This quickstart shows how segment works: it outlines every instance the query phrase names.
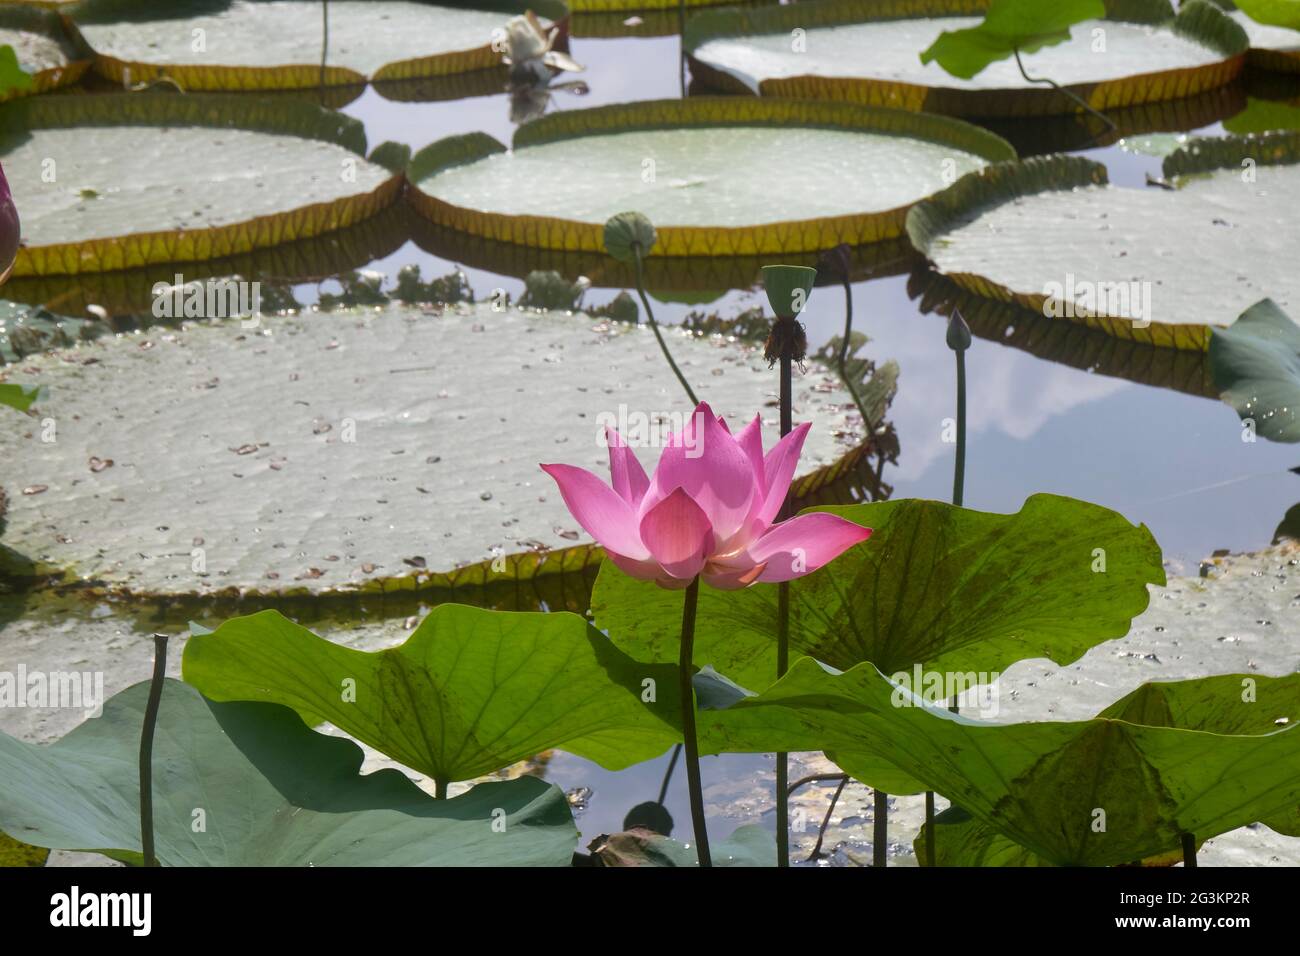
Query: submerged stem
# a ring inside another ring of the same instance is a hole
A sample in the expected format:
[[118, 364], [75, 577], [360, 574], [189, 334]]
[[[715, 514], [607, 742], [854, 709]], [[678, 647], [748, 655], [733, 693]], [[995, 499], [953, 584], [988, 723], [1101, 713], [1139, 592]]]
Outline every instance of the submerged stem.
[[696, 612], [698, 600], [699, 580], [698, 575], [686, 589], [683, 610], [679, 660], [679, 687], [681, 699], [684, 745], [690, 803], [698, 860], [701, 867], [712, 867], [705, 818], [695, 720], [695, 705], [692, 678], [692, 661]]
[[1020, 52], [1017, 48], [1014, 53], [1017, 65], [1022, 76], [1027, 82], [1037, 84], [1047, 84], [1076, 103], [1085, 111], [1101, 120], [1112, 131], [1118, 129], [1117, 124], [1107, 116], [1093, 108], [1079, 96], [1049, 78], [1043, 77], [1031, 77], [1026, 71], [1022, 61]]
[[689, 399], [693, 406], [699, 406], [699, 401], [683, 374], [675, 362], [663, 337], [658, 324], [654, 317], [644, 286], [642, 255], [639, 245], [633, 245], [633, 249], [636, 268], [637, 290], [647, 316], [647, 320], [670, 367], [687, 394]]
[[140, 808], [143, 866], [154, 867], [159, 865], [156, 858], [153, 819], [152, 764], [152, 751], [156, 725], [166, 671], [166, 654], [168, 635], [160, 633], [153, 635], [155, 650], [154, 665], [142, 730], [139, 759]]

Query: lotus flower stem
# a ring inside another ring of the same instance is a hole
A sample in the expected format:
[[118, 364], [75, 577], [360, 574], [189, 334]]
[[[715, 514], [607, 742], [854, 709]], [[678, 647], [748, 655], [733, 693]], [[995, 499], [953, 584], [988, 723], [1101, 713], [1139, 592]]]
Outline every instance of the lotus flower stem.
[[[789, 766], [787, 753], [779, 751], [776, 755], [776, 786], [777, 802], [776, 811], [777, 858], [779, 867], [789, 867], [789, 818], [788, 796]], [[777, 678], [784, 676], [789, 666], [789, 627], [790, 605], [789, 582], [780, 582], [778, 586], [778, 615]], [[792, 356], [790, 347], [783, 347], [780, 356], [780, 433], [783, 438], [792, 430]], [[779, 521], [789, 517], [789, 497], [781, 506]]]
[[873, 867], [887, 867], [887, 847], [888, 795], [876, 787], [874, 791], [873, 850]]
[[1181, 836], [1181, 842], [1185, 869], [1197, 867], [1197, 856], [1196, 843], [1194, 834], [1184, 832]]
[[168, 635], [156, 632], [153, 636], [155, 652], [153, 672], [144, 718], [141, 737], [139, 768], [142, 863], [147, 867], [155, 867], [159, 865], [156, 857], [153, 821], [152, 762], [153, 741], [166, 671]]
[[926, 858], [925, 865], [930, 868], [936, 866], [936, 839], [934, 819], [935, 815], [935, 795], [933, 791], [927, 791], [925, 795], [925, 854]]
[[682, 753], [683, 745], [677, 744], [674, 749], [664, 776], [658, 798], [656, 802], [662, 806], [665, 802], [669, 785], [677, 763]]
[[966, 370], [963, 351], [956, 351], [957, 386], [956, 455], [955, 459], [952, 502], [956, 506], [961, 507], [963, 502], [966, 443]]
[[639, 245], [634, 245], [633, 249], [636, 268], [637, 290], [642, 303], [646, 311], [647, 320], [657, 340], [663, 354], [670, 367], [687, 394], [692, 404], [697, 406], [699, 401], [685, 377], [675, 362], [663, 337], [657, 322], [654, 317], [644, 286], [642, 253]]
[[321, 90], [322, 105], [325, 97], [326, 85], [326, 70], [329, 35], [329, 17], [328, 0], [322, 0], [322, 39], [320, 73], [319, 81]]
[[1029, 83], [1051, 85], [1055, 90], [1073, 101], [1088, 113], [1099, 119], [1112, 131], [1118, 128], [1116, 123], [1104, 114], [1091, 107], [1087, 102], [1077, 95], [1049, 78], [1043, 77], [1031, 77], [1026, 71], [1022, 61], [1020, 52], [1018, 48], [1014, 50], [1014, 56], [1021, 75]]
[[806, 862], [814, 862], [820, 858], [825, 834], [832, 816], [835, 806], [847, 783], [848, 779], [847, 775], [843, 775], [840, 780], [836, 791], [828, 807], [819, 830], [815, 845]]
[[685, 590], [679, 658], [679, 683], [689, 796], [698, 860], [701, 867], [712, 867], [705, 818], [695, 720], [695, 704], [692, 677], [692, 662], [695, 625], [700, 577], [696, 576]]
[[446, 778], [436, 777], [434, 783], [435, 790], [434, 795], [435, 799], [443, 800], [447, 798], [449, 782]]

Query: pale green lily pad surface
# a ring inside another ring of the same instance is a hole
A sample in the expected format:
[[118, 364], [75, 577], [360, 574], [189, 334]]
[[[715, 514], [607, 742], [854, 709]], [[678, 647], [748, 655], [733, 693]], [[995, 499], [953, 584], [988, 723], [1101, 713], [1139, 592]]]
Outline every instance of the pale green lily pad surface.
[[[567, 462], [608, 474], [602, 426], [641, 423], [639, 454], [649, 470], [659, 456], [651, 440], [692, 411], [648, 331], [578, 316], [494, 310], [486, 304], [438, 314], [402, 307], [263, 320], [261, 328], [242, 328], [239, 320], [108, 338], [23, 363], [24, 379], [47, 386], [50, 397], [35, 408], [57, 424], [57, 441], [42, 442], [40, 428], [0, 429], [0, 482], [12, 492], [2, 544], [36, 561], [137, 593], [184, 593], [236, 588], [323, 590], [423, 570], [443, 571], [503, 554], [564, 547], [586, 540], [539, 462]], [[768, 447], [777, 438], [776, 377], [754, 347], [669, 333], [675, 357], [699, 395], [735, 425], [762, 413]], [[799, 474], [833, 462], [861, 441], [850, 397], [829, 370], [812, 362], [796, 381], [795, 418], [814, 421]], [[35, 495], [12, 493], [36, 485], [48, 489]]]
[[[974, 27], [982, 21], [974, 16], [881, 21], [806, 30], [806, 51], [793, 50], [790, 32], [708, 40], [693, 51], [695, 59], [731, 75], [757, 91], [760, 81], [806, 75], [860, 78], [963, 90], [1014, 89], [1042, 89], [1025, 81], [1013, 59], [995, 62], [971, 79], [957, 79], [936, 63], [922, 64], [917, 53], [929, 47], [941, 33]], [[1070, 41], [1021, 56], [1030, 76], [1048, 76], [1063, 85], [1098, 82], [1152, 72], [1201, 66], [1221, 61], [1224, 55], [1162, 27], [1115, 21], [1090, 21], [1073, 26]], [[1105, 29], [1106, 52], [1093, 51], [1093, 29]]]
[[1300, 30], [1260, 23], [1256, 21], [1240, 10], [1228, 11], [1228, 15], [1242, 27], [1246, 33], [1252, 48], [1268, 50], [1300, 52]]
[[[162, 865], [190, 866], [503, 865], [569, 865], [577, 833], [563, 793], [533, 778], [486, 784], [450, 801], [435, 801], [394, 769], [360, 777], [362, 752], [354, 743], [312, 732], [288, 708], [258, 703], [212, 703], [188, 685], [169, 680], [164, 688], [153, 752], [157, 854]], [[126, 861], [140, 861], [139, 743], [148, 685], [141, 683], [106, 702], [102, 716], [87, 721], [53, 745], [40, 746], [0, 735], [0, 775], [6, 782], [6, 798], [0, 806], [0, 829], [30, 844], [58, 849], [97, 850]]]
[[[199, 230], [241, 223], [254, 218], [368, 193], [393, 175], [337, 143], [251, 130], [139, 125], [42, 129], [0, 143], [0, 157], [21, 214], [22, 239], [30, 247], [168, 230]], [[51, 182], [46, 174], [52, 159], [57, 174]]]
[[[156, 65], [231, 66], [263, 67], [320, 64], [319, 34], [322, 17], [321, 4], [315, 0], [278, 0], [274, 2], [235, 2], [217, 12], [201, 12], [212, 4], [178, 3], [172, 17], [140, 21], [100, 22], [101, 18], [79, 17], [76, 22], [85, 39], [97, 53], [123, 60]], [[334, 0], [328, 4], [329, 24], [328, 65], [353, 69], [367, 77], [392, 62], [488, 46], [494, 30], [503, 28], [510, 13], [406, 2], [353, 2]], [[206, 48], [196, 51], [194, 30], [203, 30]], [[315, 31], [310, 42], [304, 42], [304, 31]]]
[[598, 224], [630, 208], [644, 213], [657, 226], [741, 226], [884, 211], [907, 205], [941, 189], [957, 175], [985, 166], [985, 160], [955, 148], [908, 137], [797, 126], [718, 126], [591, 135], [530, 146], [438, 172], [416, 183], [422, 191], [458, 207], [501, 214], [546, 216]]
[[929, 250], [930, 257], [944, 274], [973, 274], [1021, 295], [1044, 295], [1051, 285], [1059, 304], [1068, 288], [1076, 289], [1076, 300], [1102, 283], [1147, 283], [1151, 312], [1143, 317], [1143, 295], [1131, 297], [1125, 308], [1094, 310], [1118, 318], [1143, 318], [1163, 326], [1221, 326], [1265, 297], [1294, 313], [1300, 313], [1300, 272], [1294, 266], [1294, 251], [1300, 247], [1300, 222], [1285, 199], [1300, 190], [1300, 165], [1258, 166], [1252, 169], [1225, 169], [1183, 179], [1176, 191], [1100, 186], [1041, 192], [996, 205], [944, 232]]
[[34, 31], [11, 28], [0, 28], [0, 46], [7, 45], [14, 49], [18, 62], [23, 71], [29, 73], [66, 66], [69, 61], [62, 44], [54, 38]]

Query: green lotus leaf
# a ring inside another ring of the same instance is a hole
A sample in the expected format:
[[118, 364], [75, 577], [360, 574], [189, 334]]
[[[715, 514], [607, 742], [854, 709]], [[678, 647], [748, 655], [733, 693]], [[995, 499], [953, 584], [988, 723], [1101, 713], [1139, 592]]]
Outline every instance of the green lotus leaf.
[[[1105, 508], [1064, 497], [1042, 494], [1030, 497], [1018, 513], [1007, 515], [979, 512], [934, 501], [906, 499], [820, 509], [874, 529], [872, 537], [819, 570], [790, 583], [791, 655], [806, 654], [842, 671], [870, 661], [887, 674], [910, 673], [917, 666], [936, 672], [998, 672], [1017, 660], [1042, 656], [1067, 665], [1096, 644], [1124, 635], [1149, 602], [1147, 583], [1165, 584], [1160, 551], [1148, 530]], [[776, 586], [756, 585], [742, 591], [700, 590], [694, 659], [751, 689], [767, 687], [775, 677]], [[675, 661], [680, 621], [680, 597], [624, 575], [607, 562], [599, 573], [591, 600], [594, 619], [626, 653], [645, 661]]]
[[955, 119], [838, 103], [789, 102], [733, 97], [691, 97], [554, 112], [518, 128], [510, 151], [483, 134], [460, 135], [433, 143], [415, 156], [408, 175], [415, 188], [408, 196], [419, 213], [436, 224], [462, 233], [535, 248], [605, 253], [607, 220], [633, 207], [655, 223], [654, 257], [755, 255], [793, 255], [818, 251], [842, 241], [855, 245], [896, 238], [907, 208], [962, 173], [1015, 154], [1000, 138]]
[[[302, 101], [245, 99], [233, 94], [189, 94], [181, 96], [156, 93], [24, 98], [0, 105], [0, 154], [22, 215], [22, 241], [13, 276], [85, 273], [233, 256], [293, 239], [310, 238], [358, 223], [398, 200], [402, 177], [364, 159], [365, 135], [360, 122]], [[235, 168], [257, 170], [255, 175], [231, 177]]]
[[[636, 828], [603, 837], [593, 845], [593, 852], [606, 867], [637, 867], [670, 868], [699, 866], [696, 848], [644, 828]], [[761, 825], [750, 824], [738, 828], [727, 840], [709, 846], [713, 865], [720, 867], [776, 867], [777, 849], [773, 834]]]
[[212, 633], [192, 636], [184, 651], [184, 678], [215, 700], [261, 700], [290, 706], [311, 724], [328, 721], [404, 765], [443, 782], [469, 780], [552, 748], [561, 748], [615, 770], [659, 755], [681, 737], [673, 725], [677, 712], [675, 667], [640, 664], [623, 654], [581, 617], [565, 612], [547, 614], [492, 611], [446, 603], [431, 611], [404, 645], [377, 652], [363, 652], [335, 645], [271, 610], [226, 621]]
[[1250, 97], [1245, 109], [1223, 122], [1225, 130], [1236, 135], [1242, 135], [1264, 133], [1275, 130], [1300, 130], [1300, 107], [1288, 103]]
[[635, 261], [637, 250], [643, 257], [648, 255], [655, 244], [657, 237], [653, 225], [648, 218], [638, 212], [626, 212], [615, 215], [606, 222], [604, 229], [604, 247], [609, 254], [621, 262], [629, 263]]
[[[856, 0], [813, 0], [799, 4], [709, 11], [691, 18], [683, 39], [696, 82], [717, 90], [777, 97], [836, 100], [961, 116], [1008, 117], [1078, 114], [1080, 98], [1096, 109], [1115, 109], [1182, 99], [1224, 86], [1240, 72], [1247, 41], [1242, 30], [1218, 9], [1194, 0], [1175, 13], [1168, 0], [1074, 0], [1048, 3], [1034, 0]], [[1012, 58], [1019, 48], [1025, 72]], [[1041, 82], [1049, 76], [1062, 90]]]
[[[1300, 245], [1300, 224], [1275, 198], [1300, 189], [1300, 133], [1286, 132], [1256, 136], [1193, 140], [1166, 158], [1162, 169], [1175, 190], [1121, 188], [1108, 185], [1104, 167], [1075, 156], [1036, 157], [1019, 164], [998, 164], [966, 177], [909, 212], [908, 231], [914, 245], [931, 259], [938, 270], [966, 289], [995, 301], [1014, 302], [1057, 322], [1075, 322], [1124, 340], [1201, 352], [1208, 347], [1211, 327], [1223, 324], [1226, 310], [1241, 311], [1268, 295], [1282, 301], [1300, 301], [1300, 272], [1289, 267], [1287, 251]], [[1253, 237], [1249, 247], [1239, 240], [1244, 234]]]
[[1229, 328], [1213, 330], [1209, 353], [1212, 376], [1222, 398], [1236, 410], [1243, 421], [1251, 424], [1257, 434], [1274, 441], [1300, 443], [1300, 326], [1269, 298], [1249, 307]]
[[15, 90], [27, 90], [32, 88], [33, 82], [32, 76], [22, 70], [13, 47], [6, 44], [0, 47], [0, 96]]
[[[0, 427], [0, 454], [8, 487], [49, 486], [47, 494], [12, 497], [4, 543], [24, 555], [45, 557], [81, 585], [139, 598], [183, 595], [408, 594], [499, 584], [503, 591], [540, 576], [568, 577], [583, 591], [602, 554], [570, 514], [539, 462], [568, 462], [608, 475], [604, 425], [615, 425], [632, 441], [646, 468], [653, 468], [664, 433], [691, 413], [649, 330], [607, 320], [497, 308], [487, 301], [444, 308], [431, 318], [426, 308], [388, 303], [355, 310], [189, 322], [183, 328], [96, 340], [62, 349], [46, 338], [25, 347], [22, 380], [49, 388], [40, 410], [58, 421], [58, 442], [42, 442], [33, 430]], [[801, 410], [819, 423], [806, 445], [794, 492], [800, 497], [850, 473], [870, 447], [851, 410], [851, 397], [826, 365], [812, 360], [801, 380]], [[771, 373], [752, 346], [666, 329], [677, 363], [699, 394], [733, 424], [752, 419]], [[160, 295], [156, 304], [179, 316], [192, 296]], [[763, 428], [769, 448], [779, 437], [774, 419]], [[358, 297], [373, 289], [369, 278], [351, 291]], [[55, 541], [49, 527], [77, 529]], [[91, 472], [89, 459], [116, 463]], [[173, 398], [158, 404], [158, 388]]]
[[26, 411], [38, 399], [41, 390], [39, 386], [28, 386], [11, 383], [0, 383], [0, 405], [5, 405], [20, 411]]
[[1233, 0], [1236, 7], [1255, 21], [1262, 24], [1282, 27], [1294, 30], [1300, 30], [1300, 0]]
[[[1202, 841], [1241, 826], [1292, 814], [1300, 800], [1300, 734], [1294, 730], [1300, 709], [1300, 674], [1281, 678], [1241, 675], [1186, 681], [1155, 689], [1143, 688], [1097, 718], [1083, 721], [997, 724], [973, 720], [924, 703], [865, 663], [838, 675], [809, 658], [802, 658], [772, 688], [725, 710], [700, 713], [699, 728], [702, 753], [825, 750], [888, 761], [1044, 861], [1057, 865], [1121, 865], [1170, 853], [1179, 848], [1184, 833]], [[1147, 725], [1124, 718], [1151, 716], [1154, 695], [1163, 697], [1164, 724]], [[1199, 713], [1213, 730], [1168, 725]]]
[[[155, 852], [163, 866], [568, 865], [578, 836], [562, 791], [533, 777], [480, 785], [453, 800], [435, 800], [395, 769], [360, 776], [363, 754], [355, 742], [311, 732], [288, 708], [264, 703], [215, 703], [184, 683], [168, 680], [163, 690], [153, 751]], [[5, 799], [0, 804], [0, 829], [38, 847], [101, 852], [123, 861], [140, 863], [139, 747], [148, 683], [139, 683], [107, 700], [100, 717], [88, 720], [50, 746], [28, 744], [0, 734], [0, 776], [5, 780]]]
[[811, 267], [784, 265], [769, 265], [762, 268], [763, 282], [770, 306], [777, 317], [791, 317], [796, 316], [803, 311], [816, 279], [817, 270]]
[[0, 9], [0, 100], [22, 95], [43, 93], [73, 85], [81, 79], [91, 64], [82, 51], [68, 36], [58, 15], [53, 10], [7, 2]]
[[992, 63], [1012, 56], [1017, 52], [1023, 54], [1070, 40], [1070, 27], [1086, 20], [1103, 18], [1106, 12], [1103, 0], [1061, 0], [1048, 4], [1033, 0], [993, 0], [984, 19], [978, 26], [944, 33], [920, 55], [923, 63], [935, 61], [954, 76], [969, 80]]
[[78, 30], [97, 55], [95, 70], [116, 83], [134, 83], [167, 76], [186, 90], [264, 90], [445, 76], [498, 67], [502, 53], [492, 43], [509, 18], [531, 9], [548, 22], [566, 17], [568, 11], [560, 0], [487, 0], [463, 5], [391, 0], [334, 0], [327, 5], [328, 39], [323, 34], [322, 4], [316, 0], [280, 0], [274, 3], [248, 3], [220, 0], [169, 0], [164, 11], [152, 0], [85, 0], [71, 13]]

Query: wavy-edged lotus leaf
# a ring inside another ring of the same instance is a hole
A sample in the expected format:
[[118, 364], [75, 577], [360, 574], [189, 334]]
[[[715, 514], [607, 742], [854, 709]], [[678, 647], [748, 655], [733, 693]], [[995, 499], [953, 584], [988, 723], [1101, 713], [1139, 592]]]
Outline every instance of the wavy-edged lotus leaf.
[[66, 34], [56, 13], [49, 10], [15, 4], [7, 4], [0, 8], [0, 100], [28, 94], [47, 92], [69, 86], [79, 81], [90, 65], [90, 61], [82, 56]]
[[[289, 708], [267, 703], [209, 701], [191, 686], [168, 679], [163, 689], [153, 750], [154, 822], [157, 855], [161, 864], [179, 866], [569, 865], [578, 835], [562, 791], [533, 777], [483, 784], [452, 800], [436, 800], [395, 769], [360, 776], [363, 752], [354, 742], [313, 732]], [[0, 774], [5, 782], [5, 799], [0, 804], [0, 829], [30, 844], [51, 848], [100, 852], [126, 862], [140, 863], [139, 746], [149, 683], [139, 683], [107, 700], [102, 712], [51, 745], [28, 744], [0, 734]], [[493, 821], [505, 810], [505, 829]], [[204, 827], [194, 826], [201, 809]]]
[[1274, 441], [1300, 442], [1300, 325], [1271, 300], [1265, 299], [1249, 308], [1228, 328], [1214, 330], [1210, 341], [1209, 357], [1214, 382], [1221, 392], [1221, 397], [1237, 411], [1243, 422], [1249, 423], [1257, 434]]
[[192, 635], [184, 651], [183, 676], [213, 700], [262, 700], [289, 706], [312, 724], [327, 721], [404, 765], [443, 782], [470, 780], [551, 748], [561, 748], [615, 770], [660, 755], [681, 736], [672, 723], [677, 712], [675, 667], [639, 663], [624, 654], [577, 614], [490, 611], [454, 603], [436, 606], [404, 644], [373, 653], [337, 646], [271, 610], [226, 621], [212, 633]]
[[605, 223], [603, 239], [605, 250], [613, 257], [621, 262], [628, 263], [635, 262], [638, 252], [643, 259], [655, 245], [657, 237], [653, 224], [646, 216], [637, 212], [623, 212], [612, 217]]
[[[1160, 551], [1148, 530], [1103, 507], [1060, 496], [1041, 494], [1028, 498], [1019, 512], [1009, 515], [980, 512], [935, 501], [904, 499], [821, 509], [873, 529], [873, 536], [821, 569], [790, 583], [790, 648], [841, 670], [869, 661], [888, 674], [906, 672], [994, 673], [1023, 658], [1047, 657], [1063, 665], [1072, 662], [1094, 645], [1123, 635], [1149, 602], [1147, 583], [1165, 584]], [[743, 591], [700, 590], [694, 658], [749, 688], [768, 687], [775, 675], [777, 587], [757, 584]], [[593, 618], [625, 652], [649, 662], [676, 660], [681, 599], [624, 575], [607, 562], [601, 569], [592, 597]]]
[[969, 80], [994, 62], [1018, 54], [1025, 55], [1047, 46], [1054, 46], [1070, 40], [1072, 27], [1084, 21], [1102, 19], [1107, 10], [1102, 0], [1060, 0], [1047, 4], [1034, 0], [992, 0], [984, 19], [976, 26], [942, 33], [920, 56], [923, 63], [936, 62], [951, 74]]
[[302, 101], [278, 100], [251, 101], [232, 94], [120, 94], [95, 96], [26, 98], [0, 105], [0, 152], [22, 214], [23, 246], [15, 263], [13, 275], [75, 274], [222, 257], [340, 229], [373, 215], [399, 198], [402, 176], [364, 159], [365, 131], [358, 121]]
[[899, 236], [907, 208], [962, 173], [1015, 155], [1002, 139], [956, 119], [837, 103], [789, 102], [730, 97], [693, 97], [554, 112], [518, 129], [511, 151], [480, 133], [435, 142], [414, 157], [409, 175], [415, 186], [409, 197], [418, 211], [433, 222], [464, 233], [527, 246], [577, 251], [604, 251], [604, 225], [610, 217], [628, 209], [637, 209], [655, 223], [658, 237], [652, 256], [748, 255], [814, 252], [842, 242], [861, 244]]
[[[578, 315], [501, 310], [484, 303], [435, 312], [401, 305], [280, 317], [255, 329], [236, 319], [98, 340], [25, 360], [32, 379], [50, 389], [44, 410], [59, 422], [58, 442], [45, 443], [28, 430], [0, 428], [6, 484], [49, 486], [49, 493], [12, 501], [4, 542], [33, 559], [62, 566], [75, 580], [135, 595], [407, 590], [512, 581], [587, 568], [600, 559], [538, 463], [564, 461], [607, 474], [604, 425], [618, 426], [651, 469], [666, 435], [691, 413], [648, 328]], [[851, 398], [831, 369], [814, 362], [797, 380], [796, 402], [816, 424], [793, 490], [806, 495], [850, 471], [870, 446], [850, 412]], [[771, 378], [758, 346], [667, 332], [676, 361], [695, 389], [732, 423], [751, 419]], [[775, 420], [764, 428], [769, 447], [778, 438]], [[91, 458], [114, 464], [91, 470]]]
[[[1151, 727], [1163, 727], [1221, 735], [1266, 735], [1288, 725], [1300, 695], [1300, 675], [1281, 678], [1238, 675], [1224, 675], [1177, 682], [1154, 682], [1143, 685], [1098, 713], [1098, 718]], [[976, 819], [963, 809], [953, 807], [936, 817], [936, 864], [942, 866], [995, 866], [1052, 865], [985, 822]], [[1300, 836], [1300, 794], [1291, 805], [1258, 821], [1285, 835]], [[1145, 865], [1169, 865], [1182, 859], [1181, 848], [1170, 846], [1163, 852], [1140, 860]], [[1233, 774], [1217, 787], [1215, 797], [1224, 802], [1233, 794], [1249, 789], [1237, 786]], [[924, 859], [924, 829], [915, 842], [919, 859]], [[1208, 834], [1194, 833], [1200, 843]]]
[[1300, 30], [1300, 0], [1233, 0], [1236, 7], [1251, 19], [1261, 24], [1286, 28], [1293, 30]]
[[328, 30], [324, 68], [321, 63], [324, 19], [318, 0], [282, 0], [255, 2], [199, 0], [170, 0], [165, 11], [149, 0], [86, 0], [72, 14], [76, 26], [96, 55], [95, 70], [116, 83], [139, 83], [166, 76], [187, 90], [254, 90], [300, 88], [443, 76], [492, 68], [501, 63], [500, 42], [493, 48], [508, 19], [529, 9], [551, 20], [560, 20], [568, 13], [561, 0], [480, 0], [474, 3], [441, 5], [407, 0], [333, 0], [327, 4]]
[[[698, 866], [698, 855], [694, 847], [644, 828], [636, 828], [603, 837], [593, 843], [593, 854], [599, 858], [604, 866], [621, 868], [634, 867], [671, 868]], [[738, 827], [727, 840], [709, 846], [713, 865], [719, 867], [776, 867], [777, 851], [774, 834], [756, 823]]]
[[769, 265], [762, 268], [763, 284], [770, 305], [777, 317], [793, 317], [802, 312], [816, 280], [817, 270], [812, 267], [788, 265]]
[[[684, 40], [694, 76], [715, 89], [777, 97], [831, 99], [957, 115], [996, 117], [1078, 113], [1078, 100], [1044, 84], [1027, 81], [1011, 56], [1016, 42], [1023, 40], [1022, 61], [1030, 77], [1048, 77], [1099, 110], [1189, 97], [1227, 84], [1240, 73], [1247, 41], [1240, 28], [1219, 10], [1198, 0], [1185, 4], [1176, 17], [1168, 0], [1129, 0], [1104, 4], [1096, 0], [986, 2], [982, 0], [815, 0], [797, 5], [708, 11], [690, 19]], [[981, 22], [984, 14], [1010, 20], [1003, 33]], [[939, 55], [958, 75], [917, 55], [922, 49]], [[1108, 19], [1086, 19], [1106, 11]]]
[[13, 408], [21, 412], [27, 411], [37, 400], [41, 390], [40, 386], [32, 386], [13, 383], [0, 383], [0, 404]]
[[[1185, 832], [1203, 840], [1247, 824], [1290, 814], [1300, 799], [1300, 734], [1294, 729], [1300, 709], [1300, 675], [1278, 678], [1241, 675], [1181, 682], [1162, 692], [1216, 715], [1206, 723], [1227, 728], [1227, 732], [1140, 724], [1106, 714], [1086, 721], [997, 724], [973, 720], [923, 702], [866, 664], [837, 675], [810, 658], [802, 658], [772, 688], [725, 710], [699, 714], [702, 753], [829, 750], [841, 758], [854, 753], [889, 762], [1046, 861], [1058, 865], [1121, 865], [1176, 850]], [[1106, 812], [1105, 831], [1094, 828], [1098, 808]]]
[[1020, 164], [1000, 164], [969, 175], [910, 212], [907, 229], [914, 245], [931, 259], [937, 269], [965, 288], [991, 299], [1019, 304], [1057, 321], [1076, 321], [1122, 339], [1201, 352], [1208, 347], [1211, 327], [1269, 295], [1285, 307], [1300, 301], [1300, 273], [1290, 267], [1291, 253], [1300, 243], [1300, 223], [1276, 197], [1300, 190], [1300, 136], [1292, 132], [1261, 136], [1193, 141], [1165, 159], [1164, 170], [1176, 190], [1108, 186], [1105, 167], [1078, 156], [1035, 157]]

